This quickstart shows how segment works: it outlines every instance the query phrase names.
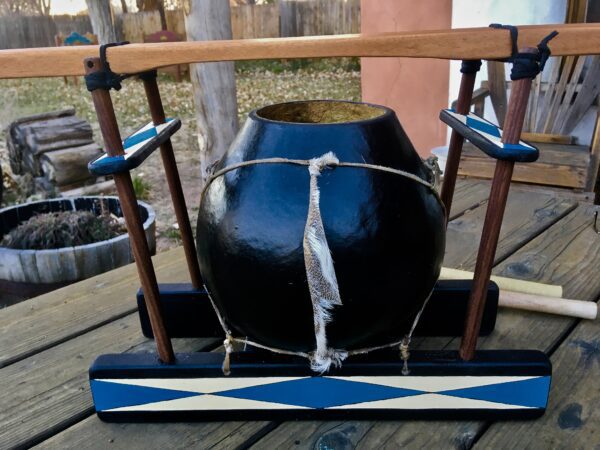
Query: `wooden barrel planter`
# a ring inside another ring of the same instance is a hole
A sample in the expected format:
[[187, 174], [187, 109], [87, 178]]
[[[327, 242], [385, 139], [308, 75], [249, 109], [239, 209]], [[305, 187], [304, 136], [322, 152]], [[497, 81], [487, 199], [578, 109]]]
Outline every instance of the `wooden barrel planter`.
[[[49, 250], [25, 250], [0, 247], [0, 290], [5, 298], [0, 303], [6, 306], [19, 300], [35, 296], [133, 262], [133, 255], [130, 247], [128, 234], [124, 233], [114, 238], [90, 244]], [[102, 206], [118, 217], [123, 217], [118, 197], [101, 197], [87, 196], [45, 200], [0, 209], [0, 237], [5, 235], [19, 224], [36, 214], [53, 212], [85, 210], [100, 214]], [[155, 253], [155, 212], [147, 203], [138, 202], [141, 217], [151, 252]]]

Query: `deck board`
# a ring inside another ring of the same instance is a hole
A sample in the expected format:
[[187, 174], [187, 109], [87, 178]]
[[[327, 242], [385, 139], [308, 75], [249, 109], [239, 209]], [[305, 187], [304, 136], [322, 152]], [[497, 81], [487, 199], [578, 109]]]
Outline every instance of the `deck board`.
[[[0, 402], [0, 447], [40, 442], [40, 448], [130, 448], [179, 446], [193, 448], [229, 448], [253, 444], [257, 448], [345, 448], [349, 447], [368, 448], [387, 446], [471, 447], [478, 438], [480, 447], [487, 442], [494, 446], [510, 445], [510, 441], [501, 440], [503, 430], [486, 440], [486, 424], [479, 422], [331, 422], [220, 422], [164, 424], [104, 424], [94, 415], [87, 383], [87, 369], [93, 357], [102, 353], [138, 349], [153, 350], [153, 346], [141, 336], [136, 316], [128, 313], [135, 308], [133, 296], [138, 284], [133, 266], [119, 269], [117, 285], [112, 284], [117, 272], [105, 274], [33, 300], [29, 309], [21, 304], [0, 311], [0, 329], [10, 328], [0, 334], [1, 361], [10, 362], [0, 372], [8, 393]], [[495, 273], [524, 279], [564, 284], [565, 295], [586, 299], [597, 299], [600, 294], [600, 280], [596, 274], [600, 263], [600, 244], [591, 245], [597, 237], [591, 228], [591, 209], [553, 195], [512, 190], [507, 208]], [[460, 182], [451, 216], [457, 218], [449, 227], [446, 265], [472, 269], [489, 189], [488, 182]], [[565, 338], [575, 322], [566, 318], [502, 310], [496, 332], [480, 342], [484, 348], [534, 348], [550, 351]], [[159, 255], [155, 259], [160, 281], [185, 281], [183, 252], [179, 249]], [[456, 347], [458, 339], [436, 338], [415, 340], [416, 348], [441, 348]], [[561, 356], [565, 343], [555, 352], [555, 377], [562, 358], [568, 372], [575, 361]], [[187, 340], [177, 343], [178, 351], [203, 346], [202, 341]], [[555, 423], [556, 417], [545, 416], [551, 421], [539, 426], [540, 434]], [[581, 416], [587, 423], [596, 416], [586, 414], [587, 406]], [[556, 403], [567, 406], [568, 391]], [[589, 442], [593, 430], [583, 427]], [[597, 334], [589, 341], [597, 344]], [[490, 426], [491, 431], [505, 423]], [[568, 436], [563, 432], [556, 442]], [[591, 383], [583, 372], [579, 376]], [[29, 339], [21, 345], [18, 338]], [[99, 314], [90, 314], [98, 306]], [[21, 324], [11, 325], [14, 319]]]
[[[524, 191], [511, 191], [509, 197], [500, 234], [500, 239], [496, 254], [496, 261], [502, 260], [533, 238], [576, 208], [577, 203], [569, 199], [563, 199], [553, 196]], [[446, 254], [444, 265], [450, 267], [470, 270], [474, 268], [483, 222], [487, 208], [487, 204], [469, 211], [449, 223], [446, 240]]]
[[561, 447], [578, 448], [597, 448], [600, 444], [600, 388], [599, 384], [600, 374], [600, 321], [582, 321], [561, 345], [551, 358], [554, 372], [551, 389], [548, 410], [543, 417], [531, 423], [519, 422], [494, 423], [476, 444], [475, 449], [500, 448], [517, 448], [544, 449]]
[[162, 424], [158, 423], [142, 423], [114, 424], [105, 423], [93, 416], [84, 420], [65, 431], [40, 444], [36, 448], [64, 450], [70, 449], [77, 450], [104, 448], [103, 444], [113, 449], [146, 450], [150, 447], [163, 449], [174, 448], [198, 449], [215, 448], [235, 448], [236, 444], [241, 445], [251, 439], [254, 433], [268, 426], [268, 422], [227, 422], [181, 423]]
[[[570, 200], [562, 200], [550, 195], [526, 191], [512, 191], [509, 196], [499, 243], [499, 249], [496, 259], [503, 259], [509, 256], [511, 251], [515, 251], [565, 216], [576, 207], [576, 203]], [[291, 421], [284, 423], [257, 443], [255, 447], [260, 449], [284, 447], [291, 445], [286, 436], [294, 436], [294, 442], [299, 441], [298, 448], [312, 448], [335, 439], [363, 442], [366, 437], [359, 430], [369, 434], [377, 435], [387, 428], [395, 430], [404, 427], [408, 422], [393, 422], [353, 421], [351, 422], [327, 422], [335, 428], [322, 434], [312, 428], [322, 429], [322, 422], [311, 422], [312, 429], [305, 422], [300, 425]], [[444, 265], [469, 270], [474, 269], [486, 204], [482, 204], [451, 222], [448, 228]], [[416, 340], [413, 348], [434, 349], [447, 348], [457, 344], [458, 340], [443, 338]], [[430, 434], [429, 422], [409, 422], [423, 424], [425, 435]], [[352, 438], [339, 435], [342, 429], [351, 432]], [[377, 441], [365, 444], [365, 448], [380, 446]], [[402, 445], [402, 442], [394, 442], [390, 445]], [[456, 429], [456, 424], [452, 422], [452, 429]], [[522, 348], [522, 344], [514, 348]], [[428, 445], [429, 441], [422, 444]]]
[[[134, 296], [140, 282], [134, 265], [128, 265], [69, 286], [9, 307], [0, 314], [0, 368], [7, 365], [122, 317], [137, 310]], [[184, 282], [188, 279], [186, 270], [183, 266], [184, 256], [182, 248], [178, 248], [156, 255], [153, 259], [160, 282]], [[461, 180], [457, 185], [455, 201], [452, 208], [452, 215], [456, 217], [486, 200], [489, 193], [489, 182], [468, 182]]]
[[[135, 265], [131, 264], [9, 307], [0, 311], [0, 367], [2, 367], [101, 326], [138, 310], [134, 294], [140, 285]], [[186, 272], [181, 270], [184, 256], [182, 247], [156, 255], [153, 259], [160, 282], [180, 282], [186, 280]]]
[[[99, 354], [129, 352], [129, 351], [154, 352], [154, 344], [142, 336], [139, 330], [139, 320], [134, 313], [123, 318], [22, 360], [0, 369], [3, 393], [0, 397], [0, 448], [9, 448], [29, 445], [53, 434], [93, 413], [93, 406], [87, 372], [92, 362]], [[176, 351], [196, 351], [216, 343], [217, 339], [184, 339], [174, 341]]]
[[487, 181], [483, 180], [478, 180], [478, 181], [459, 179], [456, 185], [454, 196], [449, 217], [452, 220], [460, 216], [465, 212], [478, 206], [487, 201], [489, 194], [491, 184]]
[[[597, 238], [591, 228], [592, 207], [580, 207], [557, 222], [544, 233], [536, 237], [494, 269], [495, 274], [527, 279], [531, 281], [564, 283], [565, 295], [594, 301], [600, 293], [600, 279], [597, 275], [600, 264], [600, 244], [588, 245]], [[275, 448], [288, 445], [287, 436], [294, 436], [294, 442], [301, 442], [296, 448], [317, 448], [331, 442], [346, 442], [351, 445], [357, 444], [359, 448], [378, 448], [382, 446], [396, 448], [408, 445], [417, 448], [437, 448], [451, 445], [460, 448], [469, 448], [485, 427], [484, 422], [422, 421], [407, 422], [389, 421], [353, 421], [349, 422], [313, 422], [311, 428], [304, 423], [285, 422], [254, 446], [259, 449]], [[568, 318], [520, 311], [500, 310], [495, 332], [487, 338], [481, 339], [478, 347], [490, 349], [509, 348], [519, 349], [525, 348], [549, 351], [571, 326], [576, 321]], [[459, 339], [437, 338], [422, 340], [414, 348], [458, 348]], [[515, 267], [530, 259], [532, 254], [537, 254], [537, 261], [546, 261], [551, 267], [543, 266], [541, 270], [515, 271]], [[514, 211], [508, 204], [506, 218]], [[513, 267], [512, 271], [507, 272], [507, 267]]]
[[[507, 275], [506, 268], [528, 261], [532, 253], [537, 255], [537, 260], [548, 261], [551, 266], [541, 270], [533, 270], [527, 273], [510, 274], [533, 281], [548, 282], [560, 279], [565, 285], [565, 295], [591, 300], [596, 299], [600, 293], [600, 280], [597, 275], [600, 264], [600, 244], [590, 245], [596, 238], [591, 227], [591, 208], [581, 208], [559, 222], [546, 233], [533, 240], [521, 250], [495, 268], [494, 273]], [[338, 423], [321, 435], [311, 433], [300, 447], [307, 448], [331, 441], [344, 439], [345, 430], [352, 430], [351, 441], [360, 442], [360, 448], [375, 448], [383, 446], [394, 448], [410, 444], [416, 448], [436, 448], [450, 445], [460, 448], [469, 448], [485, 428], [484, 422], [433, 422], [429, 421], [393, 422], [350, 422]], [[479, 348], [525, 348], [538, 349], [549, 352], [576, 321], [568, 318], [525, 312], [502, 310], [499, 315], [496, 330], [491, 336], [481, 339]], [[285, 423], [256, 444], [256, 448], [267, 448], [275, 443], [278, 437], [294, 433], [297, 440], [304, 436], [301, 429], [296, 430], [294, 423]], [[457, 348], [459, 339], [451, 339], [446, 347]], [[363, 436], [355, 430], [365, 430]], [[553, 371], [556, 377], [558, 368]]]

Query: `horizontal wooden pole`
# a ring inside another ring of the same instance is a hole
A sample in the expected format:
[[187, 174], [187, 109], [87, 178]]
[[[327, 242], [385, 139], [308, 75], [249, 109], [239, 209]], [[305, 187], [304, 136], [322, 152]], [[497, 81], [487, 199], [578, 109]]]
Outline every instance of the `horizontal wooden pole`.
[[[511, 55], [510, 33], [506, 30], [483, 28], [417, 31], [368, 35], [347, 35], [217, 41], [132, 44], [108, 49], [107, 56], [113, 71], [124, 74], [141, 72], [155, 68], [178, 64], [223, 61], [291, 58], [310, 58], [351, 56], [372, 57], [404, 57], [450, 59], [502, 59]], [[98, 56], [98, 46], [77, 46], [2, 50], [0, 52], [0, 78], [52, 77], [83, 74], [83, 58]], [[521, 48], [537, 45], [541, 39], [555, 29], [560, 33], [549, 44], [554, 56], [589, 54], [600, 54], [600, 24], [558, 24], [552, 25], [519, 26], [519, 44]]]

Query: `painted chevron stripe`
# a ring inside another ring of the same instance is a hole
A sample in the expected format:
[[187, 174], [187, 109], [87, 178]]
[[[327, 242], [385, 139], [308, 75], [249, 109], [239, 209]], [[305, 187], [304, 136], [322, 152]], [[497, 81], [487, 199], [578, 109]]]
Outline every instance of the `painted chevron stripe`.
[[324, 377], [251, 377], [191, 378], [95, 379], [90, 381], [97, 411], [200, 411], [233, 410], [297, 409], [473, 409], [520, 409], [545, 408], [550, 384], [550, 376], [443, 376], [380, 376]]
[[485, 119], [470, 113], [467, 115], [459, 114], [451, 109], [446, 109], [445, 112], [479, 134], [486, 139], [502, 149], [533, 149], [535, 148], [521, 140], [518, 144], [506, 144], [502, 142], [502, 130], [496, 125], [490, 122]]
[[[173, 119], [167, 119], [167, 122], [156, 126], [151, 122], [139, 129], [123, 141], [123, 147], [125, 152], [124, 159], [128, 159], [152, 139], [157, 136], [160, 132], [166, 128]], [[97, 163], [106, 158], [110, 158], [105, 154], [96, 160]]]

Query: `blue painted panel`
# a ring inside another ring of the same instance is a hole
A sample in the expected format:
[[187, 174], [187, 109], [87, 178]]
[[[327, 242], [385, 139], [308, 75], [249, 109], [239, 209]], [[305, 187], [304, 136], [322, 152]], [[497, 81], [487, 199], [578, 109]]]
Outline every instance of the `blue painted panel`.
[[125, 150], [133, 146], [151, 138], [157, 136], [156, 128], [151, 128], [132, 135], [126, 138], [123, 142], [123, 146]]
[[423, 391], [390, 387], [366, 383], [319, 377], [301, 379], [214, 393], [215, 395], [269, 402], [273, 402], [320, 409], [329, 407], [396, 398], [422, 394]]
[[195, 392], [190, 392], [167, 389], [155, 388], [95, 380], [91, 380], [90, 383], [95, 405], [97, 411], [101, 411], [121, 407], [146, 404], [156, 402], [190, 397], [202, 395]]
[[466, 125], [471, 128], [494, 136], [501, 139], [501, 134], [499, 128], [492, 124], [477, 120], [475, 120], [467, 115], [466, 121]]
[[458, 133], [488, 155], [496, 159], [517, 162], [534, 162], [539, 156], [539, 152], [537, 148], [523, 141], [516, 144], [506, 144], [502, 142], [502, 130], [497, 126], [483, 118], [470, 113], [466, 115], [459, 114], [452, 109], [441, 110], [440, 119], [447, 124]]
[[538, 377], [531, 379], [469, 388], [439, 392], [441, 394], [450, 395], [456, 397], [467, 398], [479, 400], [538, 408], [545, 408], [546, 406], [550, 387], [550, 381], [551, 377]]

